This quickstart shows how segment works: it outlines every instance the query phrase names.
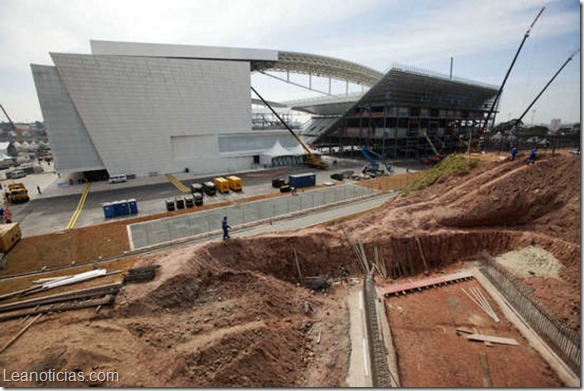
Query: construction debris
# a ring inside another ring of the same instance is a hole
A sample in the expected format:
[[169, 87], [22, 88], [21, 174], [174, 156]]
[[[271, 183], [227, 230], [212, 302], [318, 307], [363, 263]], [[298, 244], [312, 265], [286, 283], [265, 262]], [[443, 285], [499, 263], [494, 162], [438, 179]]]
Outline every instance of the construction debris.
[[468, 334], [463, 336], [469, 340], [473, 340], [477, 341], [486, 342], [485, 341], [498, 344], [515, 345], [519, 345], [519, 344], [515, 339], [511, 338], [507, 338], [477, 334]]
[[470, 294], [463, 288], [460, 289], [478, 306], [494, 320], [498, 323], [500, 321], [498, 317], [495, 312], [486, 299], [482, 292], [479, 288], [470, 288]]
[[462, 281], [467, 281], [473, 279], [474, 277], [471, 272], [467, 272], [465, 271], [444, 276], [427, 278], [420, 280], [405, 283], [401, 284], [397, 284], [392, 286], [384, 292], [384, 297], [389, 297], [392, 295], [406, 294], [412, 292], [420, 291], [422, 288], [426, 288], [444, 285]]
[[135, 268], [129, 270], [127, 275], [124, 276], [123, 282], [124, 284], [129, 283], [145, 282], [152, 281], [156, 275], [156, 271], [159, 267], [159, 265], [153, 265], [155, 266], [150, 266]]
[[0, 353], [2, 353], [27, 331], [43, 314], [38, 314], [34, 319], [25, 326], [11, 339], [0, 349]]
[[67, 301], [97, 297], [103, 296], [107, 294], [115, 294], [121, 288], [121, 283], [112, 283], [94, 287], [54, 295], [31, 299], [0, 305], [0, 313], [6, 312], [43, 305], [63, 302]]
[[485, 387], [493, 387], [493, 385], [489, 367], [486, 355], [484, 352], [479, 352], [479, 358], [481, 366], [482, 371], [483, 385]]

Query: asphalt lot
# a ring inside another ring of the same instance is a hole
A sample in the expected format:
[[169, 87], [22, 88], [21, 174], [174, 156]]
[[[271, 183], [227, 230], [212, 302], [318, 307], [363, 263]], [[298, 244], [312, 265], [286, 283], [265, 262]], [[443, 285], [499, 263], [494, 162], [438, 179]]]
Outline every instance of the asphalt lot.
[[[10, 206], [14, 222], [19, 222], [24, 236], [32, 236], [64, 230], [77, 207], [84, 185], [78, 184], [62, 187], [69, 180], [64, 176], [59, 177], [54, 173], [48, 173], [29, 175], [22, 179], [31, 194], [31, 201], [25, 204]], [[106, 219], [103, 212], [103, 203], [121, 200], [136, 199], [138, 204], [138, 216], [142, 216], [166, 212], [164, 200], [184, 195], [163, 176], [159, 177], [132, 180], [122, 184], [109, 184], [105, 182], [94, 182], [75, 227], [81, 227], [104, 223], [114, 220], [121, 220], [135, 217], [136, 215]], [[259, 171], [255, 171], [248, 176], [246, 173], [234, 174], [242, 178], [244, 190], [238, 193], [218, 194], [212, 197], [204, 196], [204, 204], [209, 204], [236, 200], [254, 196], [280, 192], [271, 186], [272, 177], [254, 177]], [[314, 172], [317, 177], [317, 185], [330, 180], [330, 174], [351, 170], [359, 173], [366, 162], [360, 160], [338, 159], [338, 163], [323, 171], [315, 171], [308, 167], [302, 166], [288, 168], [286, 172], [280, 176], [286, 178], [291, 174]], [[188, 187], [191, 183], [212, 180], [213, 176], [195, 177], [191, 174], [184, 173], [175, 175]], [[404, 173], [406, 168], [394, 167], [396, 173]], [[39, 195], [36, 189], [38, 182], [44, 194]]]

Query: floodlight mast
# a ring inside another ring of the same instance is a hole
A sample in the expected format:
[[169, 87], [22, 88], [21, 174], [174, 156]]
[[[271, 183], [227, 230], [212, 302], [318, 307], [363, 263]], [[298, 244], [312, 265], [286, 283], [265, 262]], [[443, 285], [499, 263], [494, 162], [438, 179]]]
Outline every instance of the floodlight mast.
[[490, 118], [497, 104], [507, 80], [514, 66], [520, 52], [527, 38], [529, 37], [531, 30], [534, 26], [545, 9], [545, 7], [543, 7], [538, 14], [526, 32], [508, 70], [501, 85], [495, 98], [484, 122], [483, 126], [478, 136], [479, 141], [481, 139], [487, 127]]

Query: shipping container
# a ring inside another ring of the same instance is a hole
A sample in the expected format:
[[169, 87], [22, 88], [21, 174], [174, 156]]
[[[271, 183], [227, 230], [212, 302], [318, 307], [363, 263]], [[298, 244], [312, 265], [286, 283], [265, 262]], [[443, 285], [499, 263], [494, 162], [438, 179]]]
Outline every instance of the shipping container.
[[316, 175], [313, 173], [307, 173], [303, 174], [298, 174], [289, 176], [288, 184], [295, 188], [302, 188], [314, 186], [316, 185]]

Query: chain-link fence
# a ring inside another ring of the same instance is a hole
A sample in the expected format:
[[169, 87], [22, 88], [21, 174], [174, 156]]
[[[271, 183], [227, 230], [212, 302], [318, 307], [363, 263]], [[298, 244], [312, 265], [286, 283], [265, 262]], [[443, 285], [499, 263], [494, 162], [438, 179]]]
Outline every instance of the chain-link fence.
[[175, 240], [213, 232], [221, 229], [221, 221], [224, 216], [228, 217], [229, 225], [233, 227], [241, 225], [274, 218], [347, 200], [355, 199], [379, 193], [375, 190], [367, 187], [347, 184], [327, 188], [302, 192], [301, 190], [296, 194], [237, 204], [208, 210], [129, 225], [129, 229], [132, 245], [134, 249], [160, 244]]

